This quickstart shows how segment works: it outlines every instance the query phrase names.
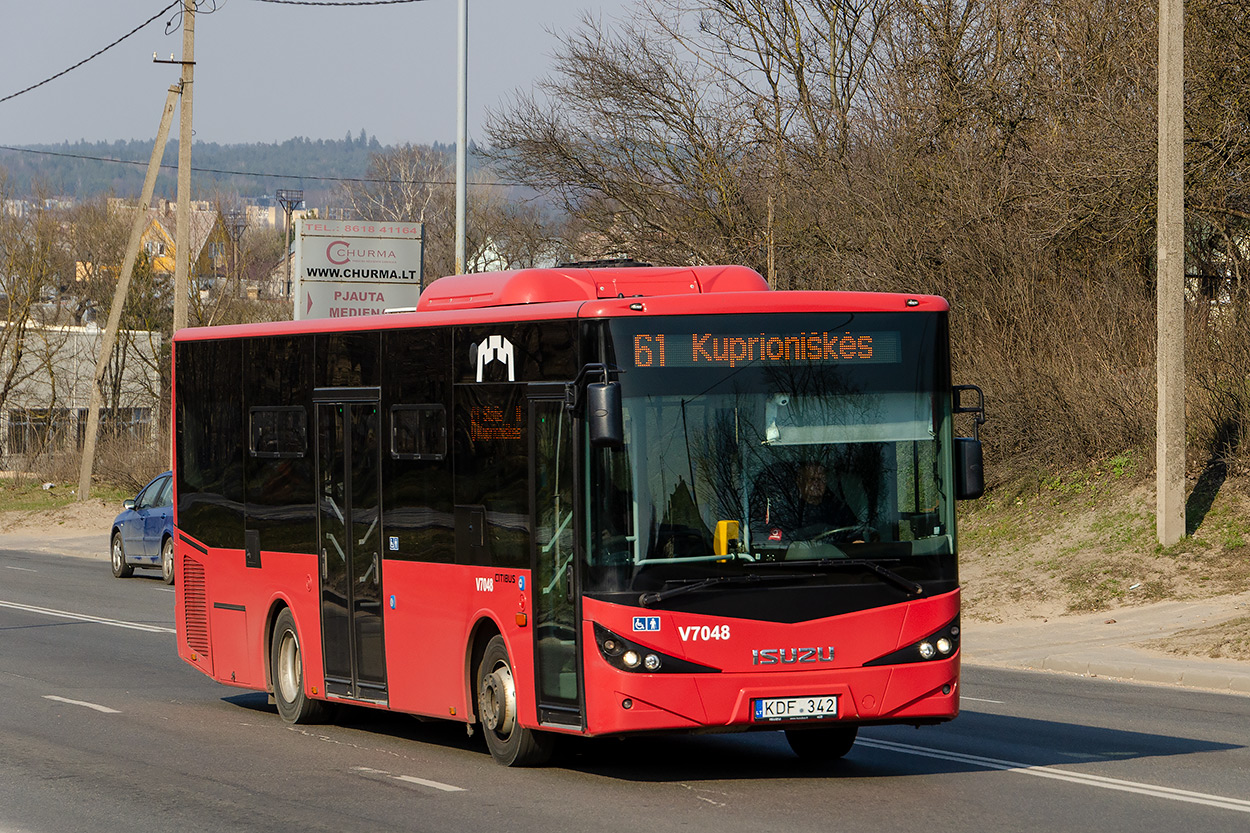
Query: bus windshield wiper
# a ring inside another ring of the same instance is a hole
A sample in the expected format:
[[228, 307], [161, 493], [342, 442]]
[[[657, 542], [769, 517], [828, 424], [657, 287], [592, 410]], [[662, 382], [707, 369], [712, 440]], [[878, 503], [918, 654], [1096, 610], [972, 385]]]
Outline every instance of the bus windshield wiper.
[[874, 573], [886, 581], [900, 588], [909, 594], [918, 596], [924, 594], [923, 586], [906, 578], [898, 573], [883, 566], [877, 561], [862, 559], [823, 558], [816, 560], [811, 560], [783, 562], [758, 562], [755, 566], [770, 565], [796, 565], [838, 568], [853, 567], [862, 568]]
[[645, 607], [675, 596], [716, 586], [788, 581], [807, 578], [817, 578], [820, 574], [790, 574], [765, 576], [754, 574], [717, 576], [689, 582], [669, 589], [656, 592], [644, 592], [639, 597], [639, 604]]

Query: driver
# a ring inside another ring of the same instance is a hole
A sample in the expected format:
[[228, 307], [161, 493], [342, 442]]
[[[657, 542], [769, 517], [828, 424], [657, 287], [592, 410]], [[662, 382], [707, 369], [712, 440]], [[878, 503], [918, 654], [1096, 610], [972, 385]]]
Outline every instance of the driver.
[[778, 541], [808, 538], [833, 529], [859, 525], [859, 520], [843, 498], [829, 489], [826, 467], [822, 463], [810, 461], [802, 464], [797, 473], [797, 499], [781, 500], [766, 498], [758, 502], [753, 517], [755, 524], [766, 529], [769, 540]]
[[824, 465], [817, 462], [806, 462], [799, 470], [797, 483], [800, 497], [796, 510], [795, 529], [811, 534], [816, 534], [829, 529], [858, 525], [858, 519], [844, 500], [839, 496], [834, 495], [828, 486], [827, 473]]

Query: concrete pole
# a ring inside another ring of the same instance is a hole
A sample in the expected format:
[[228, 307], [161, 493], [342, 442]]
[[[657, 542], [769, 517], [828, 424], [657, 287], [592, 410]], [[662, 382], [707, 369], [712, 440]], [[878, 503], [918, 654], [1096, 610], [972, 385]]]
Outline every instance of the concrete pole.
[[97, 358], [92, 384], [87, 428], [85, 434], [78, 489], [78, 500], [89, 500], [100, 413], [103, 397], [101, 386], [115, 344], [121, 316], [141, 241], [148, 222], [148, 211], [154, 191], [155, 181], [166, 145], [174, 110], [181, 88], [176, 85], [170, 87], [130, 233], [128, 244]]
[[1171, 546], [1185, 536], [1185, 461], [1184, 252], [1184, 186], [1183, 37], [1184, 11], [1183, 0], [1160, 0], [1158, 91], [1157, 342], [1157, 410], [1156, 487], [1157, 537], [1162, 546]]
[[173, 317], [173, 332], [186, 327], [188, 318], [189, 271], [191, 254], [190, 213], [193, 77], [194, 69], [194, 46], [195, 0], [183, 0], [183, 36], [181, 86], [182, 98], [180, 110], [179, 147], [175, 249], [175, 267]]
[[467, 159], [467, 98], [468, 44], [468, 0], [458, 0], [458, 69], [457, 102], [456, 183], [456, 213], [455, 274], [462, 274], [466, 271], [467, 249], [466, 238], [467, 186], [466, 181]]

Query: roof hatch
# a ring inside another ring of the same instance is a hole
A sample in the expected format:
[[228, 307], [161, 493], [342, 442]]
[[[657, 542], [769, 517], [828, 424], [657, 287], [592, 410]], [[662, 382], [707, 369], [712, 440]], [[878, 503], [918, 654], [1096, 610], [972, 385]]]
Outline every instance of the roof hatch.
[[453, 310], [529, 304], [595, 300], [604, 298], [652, 296], [725, 292], [766, 291], [770, 288], [760, 274], [746, 267], [731, 265], [726, 266], [668, 267], [637, 267], [598, 269], [576, 268], [540, 268], [450, 276], [434, 281], [421, 294], [417, 307], [419, 311]]

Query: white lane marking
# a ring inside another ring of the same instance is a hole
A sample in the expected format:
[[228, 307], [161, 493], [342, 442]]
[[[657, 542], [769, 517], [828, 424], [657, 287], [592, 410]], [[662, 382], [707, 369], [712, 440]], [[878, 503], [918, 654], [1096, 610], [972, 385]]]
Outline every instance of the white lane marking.
[[391, 776], [397, 780], [429, 787], [446, 792], [453, 792], [464, 791], [464, 788], [434, 781], [405, 775]]
[[76, 700], [53, 695], [44, 695], [44, 699], [84, 707], [108, 714], [121, 714], [122, 712], [105, 706], [84, 701]]
[[1012, 772], [1059, 780], [1096, 787], [1250, 813], [1250, 800], [1246, 800], [1159, 786], [1042, 766], [989, 758], [887, 741], [860, 737], [856, 743], [883, 750], [970, 764], [986, 768]]
[[163, 626], [117, 620], [60, 610], [39, 607], [12, 602], [0, 601], [0, 608], [8, 608], [26, 612], [100, 624], [122, 628], [155, 633], [165, 633], [172, 634], [176, 633], [175, 629]]
[[36, 569], [5, 565], [7, 569], [30, 572], [38, 572]]
[[991, 699], [971, 697], [961, 694], [960, 697], [961, 701], [965, 700], [968, 701], [989, 703], [996, 704], [1005, 704], [1005, 701]]
[[423, 786], [446, 792], [456, 792], [465, 791], [464, 788], [439, 782], [406, 775], [395, 775], [391, 773], [366, 767], [354, 767], [354, 771], [366, 776], [374, 776]]

